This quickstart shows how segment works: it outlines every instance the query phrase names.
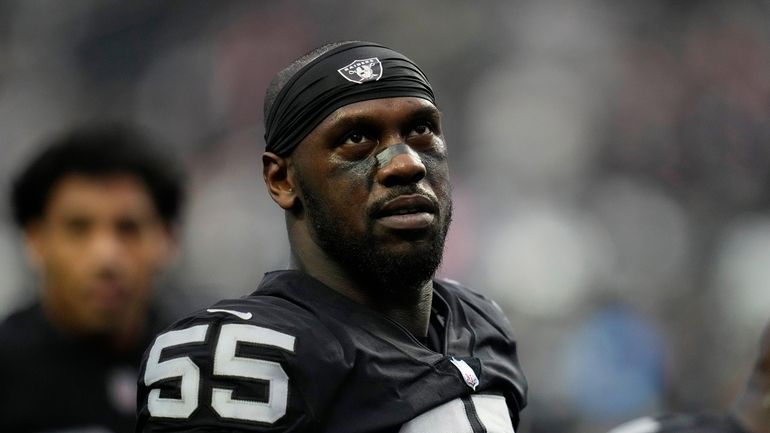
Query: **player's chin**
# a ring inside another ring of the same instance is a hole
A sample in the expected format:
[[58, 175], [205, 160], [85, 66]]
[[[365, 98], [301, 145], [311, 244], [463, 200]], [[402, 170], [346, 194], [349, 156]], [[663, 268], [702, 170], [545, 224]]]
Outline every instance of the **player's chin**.
[[386, 229], [375, 230], [375, 234], [380, 240], [380, 244], [395, 252], [407, 253], [416, 251], [432, 249], [441, 235], [438, 227], [429, 227], [417, 229]]
[[437, 227], [421, 230], [411, 230], [389, 231], [385, 233], [379, 238], [383, 241], [378, 244], [392, 256], [400, 256], [407, 259], [410, 257], [419, 257], [428, 254], [432, 255], [443, 249], [444, 239], [442, 231]]

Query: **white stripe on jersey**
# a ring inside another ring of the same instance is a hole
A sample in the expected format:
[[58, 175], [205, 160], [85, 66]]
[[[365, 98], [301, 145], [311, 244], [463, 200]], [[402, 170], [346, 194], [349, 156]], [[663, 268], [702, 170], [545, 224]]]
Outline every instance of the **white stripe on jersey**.
[[[398, 433], [473, 433], [474, 431], [469, 420], [465, 405], [461, 399], [457, 398], [420, 415], [402, 426]], [[478, 394], [470, 396], [479, 419], [488, 433], [515, 433], [512, 424], [504, 397], [495, 395]]]

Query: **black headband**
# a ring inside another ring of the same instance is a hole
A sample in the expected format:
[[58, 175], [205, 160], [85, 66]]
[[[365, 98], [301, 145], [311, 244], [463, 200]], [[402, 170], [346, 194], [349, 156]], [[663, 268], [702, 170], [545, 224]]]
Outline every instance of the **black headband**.
[[435, 99], [430, 83], [419, 67], [402, 54], [377, 44], [366, 42], [352, 42], [332, 49], [306, 65], [294, 75], [278, 94], [266, 118], [265, 131], [266, 150], [273, 152], [280, 156], [288, 155], [309, 133], [329, 115], [339, 108], [352, 103], [375, 99], [410, 96], [426, 99], [435, 104]]

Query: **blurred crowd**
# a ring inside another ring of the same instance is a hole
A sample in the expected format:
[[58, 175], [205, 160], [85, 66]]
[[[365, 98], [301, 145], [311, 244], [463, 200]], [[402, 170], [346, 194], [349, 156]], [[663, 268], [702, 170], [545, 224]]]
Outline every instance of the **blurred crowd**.
[[[770, 315], [770, 1], [484, 0], [356, 2], [352, 1], [24, 1], [0, 0], [0, 199], [7, 204], [10, 176], [31, 156], [42, 139], [78, 122], [99, 118], [128, 120], [142, 126], [180, 156], [190, 172], [189, 197], [181, 237], [181, 255], [157, 294], [164, 305], [180, 314], [218, 299], [251, 293], [263, 273], [289, 264], [281, 211], [269, 200], [261, 180], [263, 90], [274, 73], [302, 53], [326, 41], [360, 39], [376, 41], [402, 51], [422, 65], [437, 94], [451, 156], [455, 217], [441, 274], [482, 289], [502, 305], [518, 334], [520, 358], [532, 388], [521, 431], [579, 433], [600, 430], [636, 416], [672, 410], [723, 408], [746, 377], [760, 331]], [[38, 284], [24, 262], [20, 240], [7, 213], [0, 223], [0, 317], [32, 300]]]

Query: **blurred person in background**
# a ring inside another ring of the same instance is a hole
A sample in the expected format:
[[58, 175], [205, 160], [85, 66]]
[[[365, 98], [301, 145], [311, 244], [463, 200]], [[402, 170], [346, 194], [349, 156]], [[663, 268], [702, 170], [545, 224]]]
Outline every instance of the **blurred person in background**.
[[76, 128], [54, 139], [18, 175], [12, 184], [11, 199], [14, 220], [23, 233], [28, 259], [39, 276], [41, 296], [34, 304], [12, 314], [0, 325], [0, 430], [7, 432], [83, 431], [94, 432], [130, 432], [134, 426], [136, 375], [142, 351], [156, 332], [167, 323], [152, 305], [153, 286], [156, 278], [173, 257], [175, 250], [175, 228], [183, 201], [182, 174], [177, 164], [140, 133], [125, 125], [113, 123], [95, 123]]

